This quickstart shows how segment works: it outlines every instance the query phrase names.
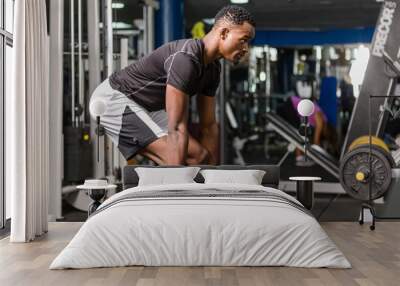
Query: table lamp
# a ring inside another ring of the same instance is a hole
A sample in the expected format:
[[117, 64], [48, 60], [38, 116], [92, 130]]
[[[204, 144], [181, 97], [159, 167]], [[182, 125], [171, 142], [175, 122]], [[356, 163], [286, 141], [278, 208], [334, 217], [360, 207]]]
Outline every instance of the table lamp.
[[300, 134], [304, 136], [304, 139], [305, 161], [307, 161], [307, 150], [309, 146], [309, 138], [308, 140], [309, 132], [309, 124], [308, 117], [312, 115], [314, 112], [314, 104], [311, 100], [307, 99], [302, 99], [299, 103], [297, 107], [297, 110], [301, 117], [302, 115], [302, 123], [299, 130]]
[[90, 114], [96, 118], [97, 128], [96, 127], [97, 141], [97, 162], [99, 162], [99, 137], [100, 129], [99, 131], [100, 125], [100, 116], [101, 116], [105, 113], [106, 109], [106, 105], [104, 101], [100, 99], [95, 100], [91, 101], [89, 106], [89, 110]]

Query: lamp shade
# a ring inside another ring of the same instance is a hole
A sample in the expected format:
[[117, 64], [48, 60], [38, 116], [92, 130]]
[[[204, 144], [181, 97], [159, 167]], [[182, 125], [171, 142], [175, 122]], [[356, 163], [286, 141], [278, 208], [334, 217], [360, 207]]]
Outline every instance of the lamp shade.
[[314, 110], [314, 105], [312, 101], [308, 99], [304, 99], [300, 101], [297, 107], [297, 109], [298, 113], [302, 116], [307, 117], [313, 114]]

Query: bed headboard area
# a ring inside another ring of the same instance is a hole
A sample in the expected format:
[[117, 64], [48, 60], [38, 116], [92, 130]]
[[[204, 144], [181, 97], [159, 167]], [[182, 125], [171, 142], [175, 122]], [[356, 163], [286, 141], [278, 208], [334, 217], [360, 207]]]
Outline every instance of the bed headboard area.
[[[234, 170], [239, 170], [254, 169], [267, 171], [263, 178], [262, 183], [263, 186], [277, 188], [279, 184], [280, 172], [279, 166], [275, 165], [250, 165], [246, 166], [236, 165], [220, 165], [216, 166], [208, 165], [197, 165], [202, 169], [211, 169]], [[132, 187], [137, 187], [139, 178], [135, 170], [136, 167], [140, 167], [159, 168], [160, 166], [147, 166], [129, 165], [124, 167], [123, 174], [122, 173], [123, 189], [133, 188]], [[203, 183], [204, 179], [200, 173], [196, 176], [195, 181], [199, 183]], [[177, 167], [175, 166], [169, 166], [170, 167]], [[162, 166], [164, 168], [168, 166]]]

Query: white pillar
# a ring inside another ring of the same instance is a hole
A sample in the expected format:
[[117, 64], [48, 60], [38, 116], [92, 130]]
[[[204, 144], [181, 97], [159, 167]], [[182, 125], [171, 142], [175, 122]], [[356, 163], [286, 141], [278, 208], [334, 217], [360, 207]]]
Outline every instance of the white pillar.
[[49, 2], [50, 4], [50, 74], [49, 89], [50, 93], [49, 100], [49, 144], [50, 148], [49, 153], [50, 158], [49, 167], [49, 220], [54, 221], [62, 217], [62, 189], [63, 167], [63, 136], [62, 132], [63, 126], [63, 58], [64, 14], [64, 0], [53, 0]]
[[[87, 15], [88, 37], [89, 59], [89, 98], [101, 81], [100, 72], [100, 41], [99, 18], [99, 0], [87, 0]], [[97, 137], [95, 131], [97, 126], [96, 121], [91, 118], [90, 125], [91, 139], [93, 143], [93, 164], [94, 172], [93, 176], [96, 178], [100, 178], [105, 176], [104, 148], [104, 136], [99, 136], [99, 142], [97, 142]], [[97, 158], [97, 147], [98, 143], [101, 148], [99, 154], [99, 158]]]

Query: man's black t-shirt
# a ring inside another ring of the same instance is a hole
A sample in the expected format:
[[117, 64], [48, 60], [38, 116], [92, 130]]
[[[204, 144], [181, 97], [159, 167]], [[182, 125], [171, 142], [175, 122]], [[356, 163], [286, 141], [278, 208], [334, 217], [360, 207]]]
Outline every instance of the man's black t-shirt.
[[201, 40], [193, 39], [186, 39], [168, 43], [160, 47], [148, 55], [142, 58], [138, 61], [119, 71], [112, 74], [109, 79], [111, 87], [123, 93], [148, 110], [153, 111], [165, 109], [165, 101], [166, 85], [169, 84], [181, 91], [191, 96], [196, 94], [214, 97], [219, 84], [221, 67], [219, 61], [215, 61], [207, 65], [204, 64], [204, 44]]

